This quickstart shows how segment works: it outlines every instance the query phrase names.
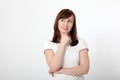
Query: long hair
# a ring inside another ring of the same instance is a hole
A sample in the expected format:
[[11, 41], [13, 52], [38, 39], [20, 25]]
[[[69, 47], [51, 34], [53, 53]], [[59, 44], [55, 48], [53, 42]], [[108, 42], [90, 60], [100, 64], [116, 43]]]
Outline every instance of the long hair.
[[73, 26], [70, 32], [71, 40], [72, 40], [70, 44], [72, 46], [74, 46], [78, 44], [77, 30], [76, 25], [76, 17], [73, 11], [68, 9], [62, 9], [58, 14], [55, 20], [54, 27], [54, 34], [52, 40], [52, 42], [56, 43], [60, 43], [60, 41], [61, 37], [60, 32], [58, 28], [58, 20], [61, 19], [66, 19], [72, 16], [73, 14], [74, 19]]

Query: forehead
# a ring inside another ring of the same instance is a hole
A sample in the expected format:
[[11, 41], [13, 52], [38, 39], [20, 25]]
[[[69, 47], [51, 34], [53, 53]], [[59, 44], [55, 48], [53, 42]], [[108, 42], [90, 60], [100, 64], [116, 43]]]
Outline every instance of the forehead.
[[74, 19], [74, 16], [73, 15], [68, 18], [69, 19]]
[[74, 20], [74, 16], [73, 15], [67, 18], [60, 18], [63, 19], [67, 19]]

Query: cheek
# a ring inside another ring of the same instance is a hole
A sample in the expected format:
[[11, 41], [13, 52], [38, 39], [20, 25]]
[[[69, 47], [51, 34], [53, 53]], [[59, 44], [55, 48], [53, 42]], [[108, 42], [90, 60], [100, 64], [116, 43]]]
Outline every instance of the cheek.
[[58, 25], [58, 29], [61, 30], [63, 25], [63, 24], [59, 22]]
[[73, 24], [69, 25], [69, 31], [72, 29], [73, 25], [71, 25]]
[[63, 30], [62, 29], [60, 23], [58, 26], [59, 31]]
[[59, 21], [58, 24], [59, 29], [62, 25]]
[[57, 26], [61, 27], [63, 25], [60, 24]]

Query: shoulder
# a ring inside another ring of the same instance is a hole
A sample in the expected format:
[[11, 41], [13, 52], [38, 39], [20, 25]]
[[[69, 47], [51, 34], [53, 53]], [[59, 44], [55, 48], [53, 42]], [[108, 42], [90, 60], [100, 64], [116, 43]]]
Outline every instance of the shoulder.
[[44, 46], [46, 46], [53, 47], [57, 45], [58, 44], [51, 41], [53, 40], [49, 39], [45, 41], [44, 42]]
[[78, 41], [79, 43], [77, 44], [82, 43], [83, 43], [87, 41], [82, 37], [78, 37]]
[[88, 49], [87, 43], [85, 39], [80, 37], [78, 39], [79, 43], [78, 44], [80, 50], [84, 49]]
[[53, 49], [53, 41], [52, 43], [50, 39], [46, 40], [42, 43], [45, 44], [43, 46], [44, 50], [49, 49]]

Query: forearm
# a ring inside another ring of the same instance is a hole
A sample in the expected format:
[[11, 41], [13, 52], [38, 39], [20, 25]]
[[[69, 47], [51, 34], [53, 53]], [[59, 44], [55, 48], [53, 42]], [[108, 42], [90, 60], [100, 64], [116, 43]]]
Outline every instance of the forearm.
[[79, 65], [81, 66], [77, 66], [68, 68], [62, 68], [59, 73], [64, 74], [75, 76], [84, 75], [82, 74], [87, 74], [89, 69], [88, 67], [84, 65]]
[[51, 68], [51, 70], [55, 71], [54, 72], [60, 69], [62, 66], [64, 58], [65, 48], [66, 50], [66, 45], [60, 43], [57, 50], [55, 55], [52, 60], [50, 64]]

